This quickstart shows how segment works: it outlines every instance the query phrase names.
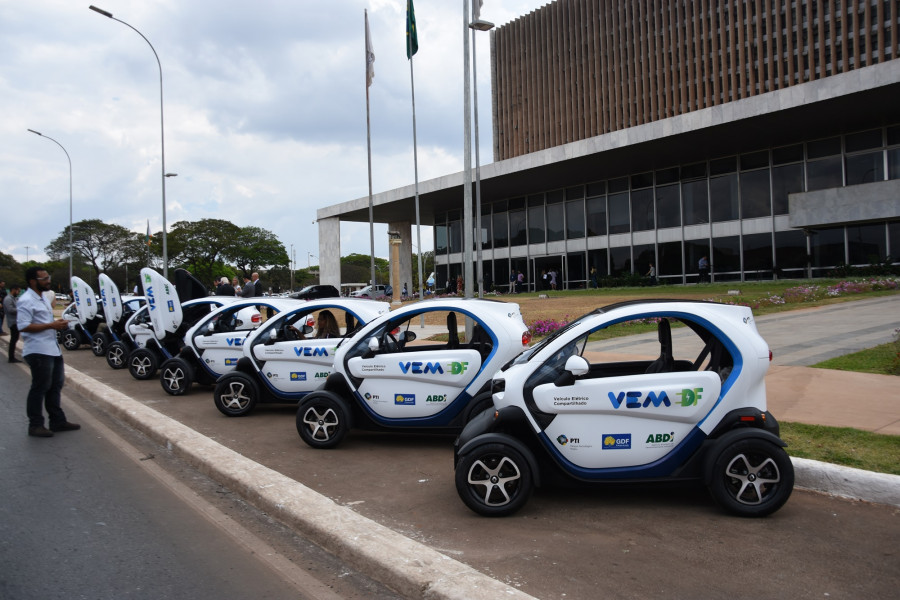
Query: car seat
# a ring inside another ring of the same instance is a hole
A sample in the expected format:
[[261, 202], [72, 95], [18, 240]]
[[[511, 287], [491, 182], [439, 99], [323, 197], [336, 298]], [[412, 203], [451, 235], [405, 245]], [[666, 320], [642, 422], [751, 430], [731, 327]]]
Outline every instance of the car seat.
[[455, 349], [459, 347], [458, 328], [456, 314], [454, 312], [450, 312], [447, 317], [448, 339], [448, 349]]
[[645, 372], [646, 374], [655, 373], [670, 372], [674, 370], [674, 361], [672, 347], [671, 328], [668, 320], [664, 318], [658, 322], [658, 338], [660, 345], [660, 356], [648, 366]]
[[480, 324], [476, 323], [473, 328], [472, 333], [472, 338], [468, 346], [481, 354], [482, 360], [486, 359], [492, 349], [492, 342], [490, 337]]

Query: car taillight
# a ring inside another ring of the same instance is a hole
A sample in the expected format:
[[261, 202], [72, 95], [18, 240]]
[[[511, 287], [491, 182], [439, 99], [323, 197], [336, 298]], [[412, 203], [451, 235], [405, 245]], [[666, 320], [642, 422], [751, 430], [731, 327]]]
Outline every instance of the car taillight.
[[769, 361], [771, 362], [773, 359], [773, 354], [771, 350], [769, 352]]
[[522, 346], [526, 346], [531, 343], [532, 339], [532, 334], [530, 330], [525, 330], [527, 331], [523, 332], [521, 340], [522, 340]]

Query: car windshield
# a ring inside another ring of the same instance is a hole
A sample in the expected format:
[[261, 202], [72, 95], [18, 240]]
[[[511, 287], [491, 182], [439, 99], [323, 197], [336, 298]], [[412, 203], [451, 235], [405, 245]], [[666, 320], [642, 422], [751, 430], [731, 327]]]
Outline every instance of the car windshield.
[[603, 309], [597, 309], [574, 320], [542, 339], [535, 345], [521, 353], [507, 365], [503, 367], [504, 369], [508, 366], [516, 364], [521, 364], [529, 361], [534, 357], [538, 355], [551, 343], [560, 336], [565, 334], [578, 325], [587, 318], [602, 313]]

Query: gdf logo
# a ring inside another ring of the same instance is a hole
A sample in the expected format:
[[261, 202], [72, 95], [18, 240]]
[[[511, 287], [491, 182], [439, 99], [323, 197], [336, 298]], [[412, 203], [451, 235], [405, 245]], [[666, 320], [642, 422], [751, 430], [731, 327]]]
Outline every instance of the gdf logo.
[[602, 446], [603, 450], [618, 449], [631, 449], [631, 434], [604, 434], [602, 438], [603, 439]]

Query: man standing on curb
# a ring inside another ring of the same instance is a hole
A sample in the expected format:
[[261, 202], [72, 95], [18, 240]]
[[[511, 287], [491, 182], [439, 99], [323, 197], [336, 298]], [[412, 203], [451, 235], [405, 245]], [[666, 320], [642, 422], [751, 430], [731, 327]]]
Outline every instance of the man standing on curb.
[[[29, 420], [28, 435], [38, 437], [52, 437], [55, 432], [77, 430], [81, 425], [68, 422], [60, 404], [61, 391], [65, 377], [63, 360], [56, 337], [56, 332], [68, 328], [67, 320], [55, 319], [51, 308], [41, 294], [51, 288], [50, 276], [44, 267], [34, 266], [28, 268], [25, 275], [28, 289], [21, 297], [17, 305], [17, 325], [23, 341], [23, 358], [32, 371], [32, 382], [27, 399], [27, 413]], [[46, 409], [49, 419], [49, 429], [45, 428], [42, 405]]]

